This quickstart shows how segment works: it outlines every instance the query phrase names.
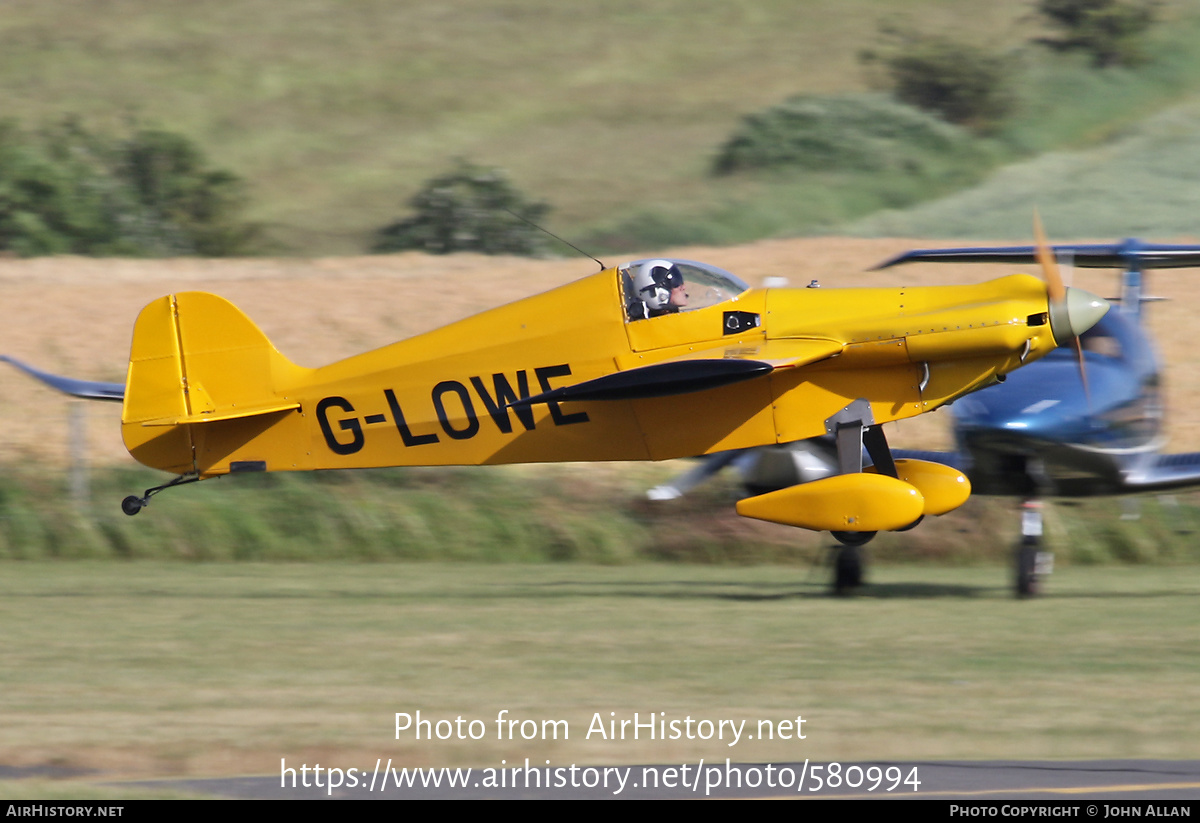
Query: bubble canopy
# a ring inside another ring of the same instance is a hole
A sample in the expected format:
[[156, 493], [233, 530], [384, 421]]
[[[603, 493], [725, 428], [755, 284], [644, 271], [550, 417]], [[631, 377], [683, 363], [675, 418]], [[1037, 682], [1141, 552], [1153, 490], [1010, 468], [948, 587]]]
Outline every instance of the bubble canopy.
[[668, 263], [681, 274], [686, 295], [686, 304], [678, 306], [676, 310], [682, 312], [704, 308], [733, 299], [750, 288], [748, 284], [733, 274], [710, 264], [688, 260], [668, 258], [646, 258], [625, 263], [617, 266], [623, 295], [627, 306], [638, 300], [633, 287], [634, 278], [641, 267], [648, 263]]

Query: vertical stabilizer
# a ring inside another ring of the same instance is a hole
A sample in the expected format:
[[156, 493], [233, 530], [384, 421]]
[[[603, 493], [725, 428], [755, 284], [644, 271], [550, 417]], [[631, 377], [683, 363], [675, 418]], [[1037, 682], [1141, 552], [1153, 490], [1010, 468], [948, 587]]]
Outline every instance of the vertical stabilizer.
[[[239, 422], [248, 417], [288, 413], [300, 405], [280, 395], [280, 388], [293, 383], [297, 372], [304, 371], [283, 357], [250, 319], [225, 299], [203, 292], [186, 292], [159, 298], [142, 309], [134, 328], [122, 416], [124, 442], [131, 454], [142, 464], [181, 474], [209, 472], [222, 456], [203, 447], [220, 428], [221, 442], [236, 446]], [[254, 427], [246, 427], [248, 440]]]

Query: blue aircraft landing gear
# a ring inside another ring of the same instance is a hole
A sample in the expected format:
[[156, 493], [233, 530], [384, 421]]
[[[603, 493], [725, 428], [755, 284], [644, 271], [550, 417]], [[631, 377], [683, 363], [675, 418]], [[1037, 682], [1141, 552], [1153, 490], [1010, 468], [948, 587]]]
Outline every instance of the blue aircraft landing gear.
[[123, 513], [129, 516], [136, 515], [140, 510], [148, 505], [150, 497], [167, 488], [199, 481], [201, 477], [197, 475], [181, 475], [168, 483], [145, 490], [143, 496], [130, 495], [122, 500], [121, 507]]
[[1022, 535], [1015, 552], [1015, 593], [1018, 598], [1027, 598], [1035, 596], [1040, 593], [1041, 576], [1039, 572], [1039, 566], [1042, 560], [1042, 539], [1043, 535], [1041, 501], [1034, 499], [1026, 499], [1021, 505]]

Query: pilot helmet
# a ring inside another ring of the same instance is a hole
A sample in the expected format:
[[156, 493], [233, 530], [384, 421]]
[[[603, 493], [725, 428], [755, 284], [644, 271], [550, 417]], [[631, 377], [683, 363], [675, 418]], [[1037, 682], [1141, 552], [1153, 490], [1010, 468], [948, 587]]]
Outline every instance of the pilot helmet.
[[641, 264], [633, 278], [634, 293], [637, 299], [643, 301], [651, 311], [660, 311], [666, 309], [669, 303], [671, 291], [685, 282], [677, 265], [666, 259], [654, 259]]

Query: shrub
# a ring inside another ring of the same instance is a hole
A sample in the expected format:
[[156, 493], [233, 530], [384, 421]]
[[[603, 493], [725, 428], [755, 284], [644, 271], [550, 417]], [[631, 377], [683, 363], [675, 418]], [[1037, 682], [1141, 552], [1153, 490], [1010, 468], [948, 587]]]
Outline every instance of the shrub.
[[257, 229], [238, 218], [245, 201], [240, 181], [231, 173], [209, 170], [200, 151], [186, 137], [162, 131], [141, 130], [117, 140], [89, 132], [74, 120], [69, 120], [31, 134], [10, 121], [0, 123], [0, 248], [24, 256], [63, 253], [130, 256], [199, 255], [220, 256], [247, 252], [257, 237]]
[[1052, 38], [1044, 38], [1040, 42], [1062, 51], [1081, 51], [1090, 56], [1094, 66], [1101, 67], [1120, 65], [1131, 66], [1146, 61], [1141, 45], [1142, 34], [1154, 23], [1157, 3], [1152, 0], [1136, 0], [1130, 3], [1119, 0], [1040, 0], [1036, 9], [1060, 35]]
[[756, 168], [789, 167], [812, 171], [865, 171], [902, 170], [918, 175], [937, 175], [957, 158], [966, 159], [978, 154], [977, 142], [970, 134], [929, 114], [879, 95], [851, 95], [836, 97], [797, 96], [764, 111], [747, 116], [733, 136], [722, 147], [713, 165], [717, 174]]
[[25, 133], [13, 121], [5, 121], [0, 127], [0, 248], [25, 256], [70, 252], [87, 253], [91, 251], [116, 253], [123, 250], [115, 241], [116, 225], [108, 205], [117, 195], [118, 186], [105, 173], [102, 148], [75, 124], [65, 123], [36, 137]]
[[257, 241], [258, 229], [237, 217], [245, 202], [241, 181], [229, 171], [208, 169], [201, 151], [184, 136], [164, 131], [144, 130], [117, 144], [115, 156], [118, 175], [132, 190], [141, 223], [138, 228], [147, 245], [161, 244], [167, 252], [211, 256], [225, 256], [246, 251]]
[[482, 167], [460, 160], [450, 172], [429, 180], [410, 202], [417, 214], [392, 223], [380, 230], [372, 251], [382, 253], [406, 250], [417, 250], [438, 254], [446, 254], [461, 251], [532, 256], [544, 253], [545, 235], [521, 219], [536, 222], [551, 210], [548, 204], [528, 199], [511, 184], [502, 170]]
[[1006, 57], [944, 37], [908, 34], [888, 31], [898, 42], [883, 56], [868, 51], [862, 57], [865, 63], [881, 62], [887, 79], [886, 84], [897, 100], [936, 114], [944, 120], [982, 132], [992, 131], [1011, 111], [1014, 99], [1009, 89], [1009, 65]]

